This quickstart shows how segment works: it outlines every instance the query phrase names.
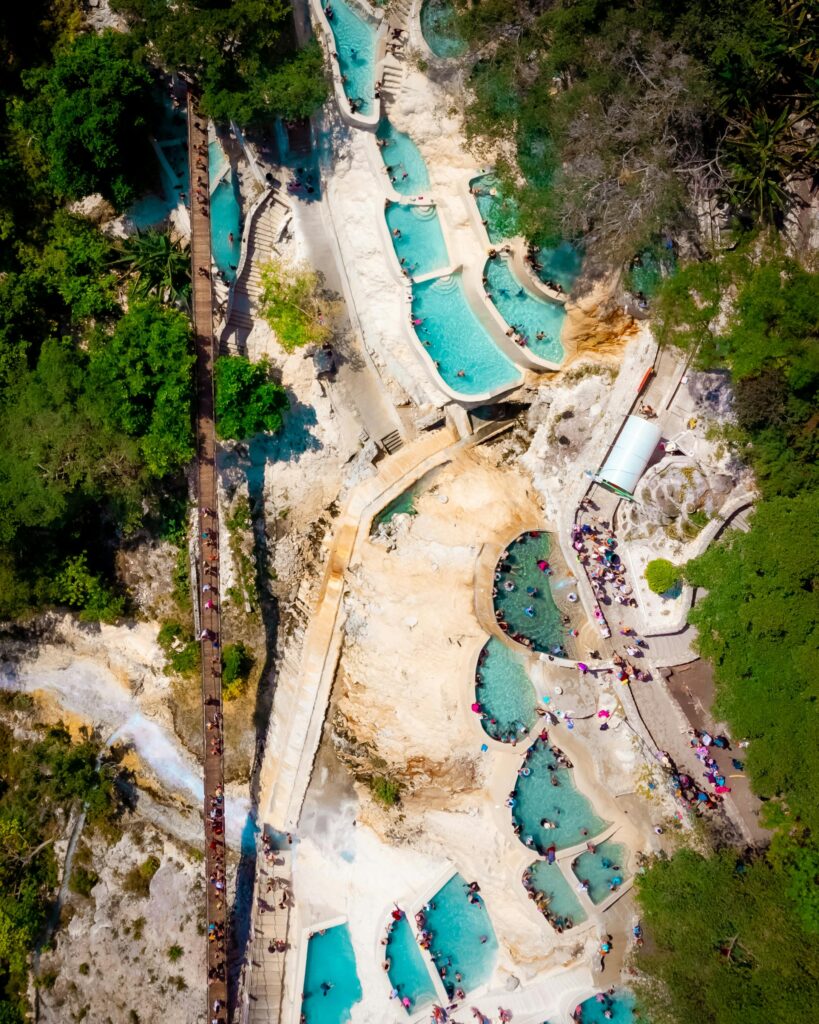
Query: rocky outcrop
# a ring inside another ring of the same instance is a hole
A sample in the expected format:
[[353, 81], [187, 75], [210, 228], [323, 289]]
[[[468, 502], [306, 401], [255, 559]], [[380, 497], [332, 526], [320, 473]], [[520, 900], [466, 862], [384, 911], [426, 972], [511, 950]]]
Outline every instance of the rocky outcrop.
[[577, 298], [571, 299], [565, 304], [566, 318], [561, 335], [561, 341], [569, 361], [581, 355], [591, 355], [612, 359], [620, 355], [626, 342], [635, 335], [637, 328], [634, 320], [615, 299], [616, 281], [612, 276], [598, 282], [586, 293]]

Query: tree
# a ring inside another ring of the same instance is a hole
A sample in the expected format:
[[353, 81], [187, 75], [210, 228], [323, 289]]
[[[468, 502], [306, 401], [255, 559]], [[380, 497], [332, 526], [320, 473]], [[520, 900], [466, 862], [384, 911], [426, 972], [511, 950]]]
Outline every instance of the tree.
[[149, 231], [131, 236], [122, 243], [116, 264], [124, 269], [130, 277], [130, 291], [132, 296], [138, 299], [145, 299], [152, 296], [185, 308], [189, 305], [191, 291], [189, 246], [178, 239], [173, 239], [167, 232]]
[[650, 590], [656, 594], [662, 595], [674, 589], [680, 580], [680, 570], [672, 563], [666, 559], [658, 558], [648, 562], [645, 571], [645, 578]]
[[134, 34], [145, 44], [155, 49], [165, 67], [185, 71], [197, 79], [202, 89], [202, 111], [223, 123], [234, 119], [244, 126], [271, 121], [275, 116], [292, 117], [307, 116], [323, 102], [328, 90], [319, 50], [314, 41], [299, 52], [295, 37], [291, 5], [284, 0], [211, 0], [207, 5], [184, 0], [169, 6], [165, 0], [114, 0], [111, 7], [127, 15]]
[[52, 67], [41, 67], [22, 75], [32, 98], [20, 109], [21, 126], [32, 134], [42, 154], [46, 179], [58, 197], [75, 199], [98, 191], [121, 210], [136, 197], [138, 187], [144, 184], [149, 150], [148, 134], [154, 119], [151, 77], [145, 65], [134, 61], [134, 41], [127, 35], [110, 31], [81, 35], [57, 55]]
[[98, 390], [97, 406], [101, 417], [128, 436], [138, 439], [148, 473], [153, 477], [161, 477], [180, 469], [193, 457], [192, 410], [193, 366], [195, 358], [191, 350], [191, 334], [188, 318], [178, 311], [163, 308], [154, 298], [146, 302], [135, 303], [119, 321], [110, 337], [98, 338], [92, 350], [91, 375], [94, 388]]
[[648, 872], [636, 878], [637, 894], [651, 942], [638, 954], [637, 965], [644, 977], [636, 987], [646, 1018], [657, 1024], [789, 1024], [803, 1016], [803, 1008], [819, 1000], [819, 945], [800, 923], [797, 906], [788, 893], [788, 877], [761, 855], [746, 862], [730, 849], [706, 858], [689, 850], [681, 850], [670, 860], [655, 861]]
[[284, 387], [270, 379], [267, 361], [251, 364], [247, 358], [240, 356], [225, 356], [218, 359], [215, 366], [216, 388], [216, 426], [220, 437], [239, 440], [251, 437], [260, 432], [276, 433], [283, 424], [284, 414], [290, 406]]
[[275, 258], [262, 267], [262, 290], [259, 302], [260, 312], [275, 332], [279, 342], [287, 353], [308, 344], [321, 344], [330, 337], [328, 300], [321, 297], [319, 275], [304, 265], [295, 265], [282, 258]]
[[222, 680], [226, 699], [230, 699], [240, 693], [246, 683], [253, 664], [253, 658], [251, 653], [242, 642], [234, 644], [228, 644], [223, 648], [222, 657]]
[[689, 615], [699, 632], [698, 650], [714, 664], [716, 687], [716, 712], [729, 723], [733, 735], [751, 740], [747, 761], [755, 792], [778, 803], [791, 822], [798, 819], [819, 835], [819, 720], [815, 708], [815, 652], [819, 647], [819, 550], [812, 540], [819, 535], [819, 490], [814, 489], [789, 498], [773, 498], [758, 505], [749, 533], [731, 532], [725, 541], [713, 546], [684, 568], [688, 582], [709, 592]]

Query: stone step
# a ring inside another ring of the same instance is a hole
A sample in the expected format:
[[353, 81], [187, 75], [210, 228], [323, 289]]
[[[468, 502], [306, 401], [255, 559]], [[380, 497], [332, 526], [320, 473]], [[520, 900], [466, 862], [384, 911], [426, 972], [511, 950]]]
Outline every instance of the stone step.
[[403, 446], [403, 440], [400, 434], [397, 430], [395, 430], [381, 438], [381, 445], [388, 454], [392, 454]]

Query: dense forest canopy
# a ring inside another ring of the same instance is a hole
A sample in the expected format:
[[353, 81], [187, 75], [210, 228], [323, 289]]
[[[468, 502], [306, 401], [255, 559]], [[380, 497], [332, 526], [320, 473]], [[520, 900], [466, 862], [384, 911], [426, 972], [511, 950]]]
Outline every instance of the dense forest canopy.
[[[760, 221], [777, 221], [797, 203], [796, 186], [811, 176], [817, 159], [816, 111], [819, 104], [819, 61], [812, 4], [788, 0], [556, 0], [528, 3], [517, 0], [458, 1], [460, 30], [475, 48], [466, 126], [476, 141], [501, 154], [501, 165], [518, 194], [523, 232], [534, 239], [581, 238], [593, 259], [609, 265], [629, 257], [659, 233], [692, 229], [699, 205], [715, 195], [731, 201], [738, 211]], [[516, 164], [526, 181], [517, 178]]]

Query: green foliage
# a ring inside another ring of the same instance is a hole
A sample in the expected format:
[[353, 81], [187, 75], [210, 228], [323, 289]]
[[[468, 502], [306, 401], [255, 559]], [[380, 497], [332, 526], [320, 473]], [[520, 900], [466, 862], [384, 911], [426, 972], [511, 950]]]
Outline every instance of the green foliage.
[[164, 308], [155, 300], [133, 304], [117, 324], [112, 335], [96, 343], [90, 373], [104, 407], [105, 419], [129, 437], [138, 438], [147, 471], [150, 476], [161, 477], [180, 469], [193, 457], [192, 410], [193, 367], [195, 358], [191, 350], [191, 333], [188, 320], [182, 313]]
[[169, 621], [162, 624], [159, 631], [157, 640], [166, 657], [168, 669], [177, 674], [188, 677], [195, 675], [199, 670], [201, 662], [201, 656], [200, 647], [194, 635], [190, 625], [184, 625], [178, 621]]
[[[39, 738], [20, 740], [4, 725], [0, 725], [0, 844], [4, 853], [0, 861], [0, 1021], [21, 1021], [26, 997], [30, 953], [46, 922], [46, 914], [58, 877], [53, 842], [62, 838], [70, 812], [87, 804], [88, 826], [104, 828], [116, 819], [121, 809], [112, 771], [98, 766], [101, 745], [85, 736], [75, 743], [61, 725], [47, 730]], [[72, 886], [78, 879], [72, 876]]]
[[143, 300], [152, 296], [185, 308], [189, 305], [191, 292], [190, 275], [190, 257], [189, 246], [178, 239], [173, 239], [167, 232], [147, 231], [129, 237], [121, 243], [117, 264], [128, 271], [130, 277], [129, 286], [132, 297]]
[[811, 540], [819, 534], [819, 491], [812, 490], [791, 498], [775, 498], [759, 504], [749, 533], [735, 532], [685, 567], [687, 580], [709, 592], [689, 616], [699, 630], [699, 651], [714, 664], [717, 689], [717, 712], [729, 722], [733, 735], [751, 739], [747, 762], [755, 790], [763, 796], [783, 800], [789, 814], [819, 834], [819, 720], [815, 712], [815, 652], [819, 643], [819, 549]]
[[126, 14], [138, 39], [155, 48], [164, 66], [192, 74], [202, 87], [202, 109], [221, 123], [233, 119], [244, 125], [271, 121], [276, 115], [288, 118], [307, 116], [322, 103], [328, 92], [320, 54], [314, 42], [298, 53], [295, 41], [291, 5], [284, 0], [213, 0], [205, 5], [183, 0], [169, 7], [164, 0], [115, 0], [111, 7]]
[[69, 882], [69, 888], [75, 893], [85, 897], [90, 897], [91, 892], [99, 880], [99, 876], [92, 870], [82, 866], [77, 866], [72, 871]]
[[124, 891], [141, 898], [147, 898], [150, 893], [150, 885], [151, 881], [161, 865], [160, 859], [151, 854], [145, 861], [132, 867], [125, 875], [122, 885]]
[[174, 963], [181, 959], [184, 954], [184, 948], [177, 944], [175, 944], [168, 948], [168, 959], [173, 963]]
[[[696, 353], [698, 363], [708, 368], [725, 364], [735, 377], [735, 407], [742, 440], [751, 441], [750, 456], [764, 494], [794, 494], [801, 488], [819, 486], [819, 435], [810, 422], [819, 400], [819, 274], [805, 270], [783, 254], [771, 239], [761, 239], [717, 260], [691, 264], [663, 282], [655, 302], [655, 329], [662, 342], [677, 344]], [[726, 293], [735, 295], [727, 317], [719, 316]]]
[[648, 975], [636, 988], [647, 1019], [657, 1024], [684, 1024], [695, 1020], [704, 1024], [787, 1024], [804, 1016], [804, 1006], [815, 1005], [819, 995], [819, 944], [800, 924], [798, 904], [789, 896], [787, 874], [762, 856], [744, 863], [733, 851], [724, 851], [707, 858], [683, 849], [669, 861], [658, 861], [636, 881], [638, 896], [651, 941], [638, 958], [638, 967]]
[[281, 258], [275, 258], [262, 267], [262, 289], [259, 305], [261, 314], [275, 332], [279, 342], [288, 353], [308, 344], [321, 344], [329, 338], [331, 332], [327, 322], [326, 311], [322, 313], [319, 276], [306, 266], [297, 266]]
[[389, 808], [394, 806], [400, 801], [400, 785], [396, 780], [383, 776], [372, 776], [368, 781], [369, 787], [374, 799], [385, 807]]
[[90, 621], [99, 621], [112, 623], [122, 616], [124, 609], [124, 600], [104, 584], [99, 577], [89, 571], [85, 552], [66, 560], [53, 582], [52, 591], [53, 600], [59, 604], [65, 604], [72, 608], [80, 609], [80, 619]]
[[280, 429], [283, 423], [284, 414], [290, 406], [284, 387], [270, 379], [268, 362], [264, 361], [253, 364], [244, 356], [224, 356], [217, 359], [215, 367], [216, 389], [216, 425], [220, 437], [238, 440], [249, 438], [262, 431], [274, 433]]
[[672, 563], [665, 559], [660, 558], [649, 561], [645, 570], [645, 578], [650, 590], [654, 593], [661, 595], [673, 589], [678, 584], [681, 574], [680, 570]]
[[152, 81], [147, 68], [134, 60], [134, 44], [128, 35], [109, 31], [78, 36], [69, 46], [57, 53], [52, 67], [39, 67], [22, 75], [31, 97], [18, 112], [21, 129], [30, 133], [43, 158], [42, 171], [58, 198], [76, 199], [98, 191], [121, 210], [136, 197], [136, 187], [144, 182], [149, 129], [153, 118]]
[[225, 645], [222, 651], [222, 673], [223, 695], [227, 700], [232, 699], [240, 694], [243, 690], [254, 662], [252, 654], [242, 642]]

